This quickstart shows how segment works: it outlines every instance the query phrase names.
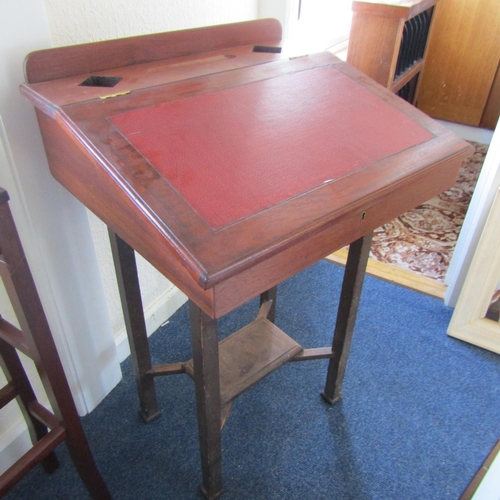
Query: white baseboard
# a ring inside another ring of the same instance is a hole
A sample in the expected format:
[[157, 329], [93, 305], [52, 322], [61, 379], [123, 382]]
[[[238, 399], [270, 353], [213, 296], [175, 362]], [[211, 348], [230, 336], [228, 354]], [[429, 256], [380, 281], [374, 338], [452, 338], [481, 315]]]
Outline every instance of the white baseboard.
[[[170, 318], [187, 300], [186, 295], [174, 287], [162, 295], [154, 302], [145, 309], [145, 318], [148, 337]], [[130, 350], [125, 328], [115, 336], [115, 341], [117, 349], [118, 357], [120, 363], [126, 359], [130, 354]]]

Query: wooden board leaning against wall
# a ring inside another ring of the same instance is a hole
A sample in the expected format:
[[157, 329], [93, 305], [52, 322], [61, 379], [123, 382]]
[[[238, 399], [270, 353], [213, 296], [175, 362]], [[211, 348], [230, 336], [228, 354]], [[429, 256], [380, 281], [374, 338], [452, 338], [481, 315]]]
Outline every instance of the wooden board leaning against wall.
[[423, 72], [418, 93], [417, 106], [432, 117], [473, 126], [494, 128], [500, 112], [500, 79], [497, 75], [500, 57], [500, 3], [496, 0], [440, 0], [436, 8], [429, 41], [425, 68]]

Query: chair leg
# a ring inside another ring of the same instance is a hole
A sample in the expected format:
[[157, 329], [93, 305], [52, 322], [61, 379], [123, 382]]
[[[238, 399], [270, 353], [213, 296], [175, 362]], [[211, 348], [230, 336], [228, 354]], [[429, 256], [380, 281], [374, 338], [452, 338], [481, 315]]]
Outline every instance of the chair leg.
[[[78, 473], [93, 499], [98, 500], [112, 499], [108, 489], [97, 467], [84, 432], [80, 418], [77, 412], [67, 380], [64, 375], [63, 367], [58, 357], [52, 357], [50, 368], [44, 368], [47, 380], [43, 386], [56, 389], [49, 397], [54, 412], [62, 423], [66, 431], [65, 441], [72, 460]], [[51, 342], [54, 352], [56, 346]]]
[[[29, 410], [30, 406], [36, 401], [36, 397], [17, 352], [16, 349], [2, 339], [0, 339], [0, 364], [8, 383], [15, 387], [19, 407], [27, 425], [31, 440], [33, 445], [47, 435], [48, 431], [47, 427], [31, 414]], [[55, 453], [51, 452], [41, 462], [46, 472], [51, 473], [58, 469], [59, 463]]]
[[[8, 198], [5, 191], [0, 188], [0, 248], [3, 261], [9, 270], [4, 280], [8, 294], [21, 327], [23, 351], [34, 361], [53, 410], [54, 416], [45, 410], [46, 419], [54, 423], [53, 427], [58, 427], [56, 436], [66, 441], [73, 463], [94, 500], [106, 500], [112, 498], [97, 468], [89, 448], [52, 335], [30, 270], [7, 202]], [[53, 443], [52, 451], [60, 441]], [[32, 404], [39, 404], [35, 400]]]
[[66, 443], [69, 453], [82, 480], [86, 486], [91, 496], [95, 500], [111, 500], [111, 495], [96, 465], [81, 424], [77, 426], [73, 423], [69, 427], [67, 432]]

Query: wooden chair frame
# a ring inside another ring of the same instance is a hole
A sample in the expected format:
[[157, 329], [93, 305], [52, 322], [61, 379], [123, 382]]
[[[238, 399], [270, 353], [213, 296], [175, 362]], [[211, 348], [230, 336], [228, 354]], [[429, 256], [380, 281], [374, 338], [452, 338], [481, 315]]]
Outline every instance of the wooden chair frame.
[[[0, 476], [0, 498], [9, 490], [40, 461], [48, 472], [54, 472], [59, 464], [53, 450], [65, 440], [73, 461], [92, 498], [103, 500], [112, 498], [94, 461], [77, 412], [51, 332], [12, 217], [8, 203], [8, 192], [0, 187], [0, 273], [21, 329], [19, 329], [0, 317], [0, 363], [8, 382], [0, 391], [0, 409], [16, 398], [25, 419], [33, 445], [22, 457]], [[18, 350], [33, 360], [52, 408], [52, 413], [38, 402], [19, 357]]]

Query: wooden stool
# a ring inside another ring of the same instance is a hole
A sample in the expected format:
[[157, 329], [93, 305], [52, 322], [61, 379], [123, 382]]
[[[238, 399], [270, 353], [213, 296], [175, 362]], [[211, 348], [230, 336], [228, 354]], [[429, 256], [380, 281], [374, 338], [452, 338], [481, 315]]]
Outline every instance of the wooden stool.
[[[65, 440], [75, 466], [93, 499], [107, 499], [111, 497], [94, 461], [79, 418], [33, 279], [26, 260], [8, 204], [8, 192], [0, 187], [0, 273], [20, 325], [20, 330], [0, 317], [0, 363], [7, 379], [7, 385], [0, 390], [0, 409], [16, 397], [28, 427], [33, 447], [0, 477], [0, 496], [2, 496], [40, 461], [47, 472], [53, 472], [59, 464], [53, 450]], [[34, 361], [53, 410], [53, 414], [39, 403], [21, 363], [16, 348]]]

